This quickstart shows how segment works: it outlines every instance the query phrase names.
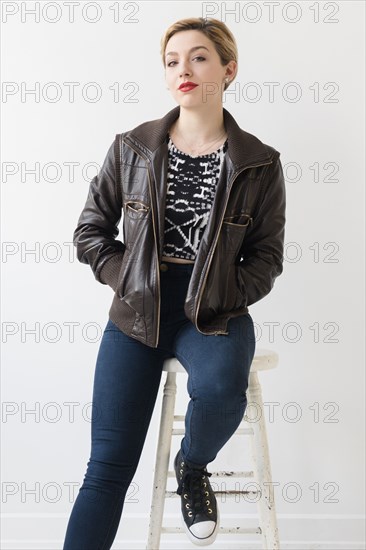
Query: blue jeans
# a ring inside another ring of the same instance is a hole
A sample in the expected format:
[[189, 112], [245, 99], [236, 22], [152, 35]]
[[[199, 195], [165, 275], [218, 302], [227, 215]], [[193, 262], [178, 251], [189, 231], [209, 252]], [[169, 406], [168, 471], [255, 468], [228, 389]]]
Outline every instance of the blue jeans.
[[97, 357], [94, 379], [91, 433], [92, 437], [91, 453], [85, 476], [69, 518], [63, 550], [109, 550], [117, 533], [126, 494], [137, 468], [154, 408], [161, 380], [163, 361], [170, 357], [177, 357], [188, 373], [187, 388], [190, 398], [185, 418], [185, 434], [181, 441], [182, 455], [190, 465], [200, 467], [214, 460], [218, 452], [235, 432], [243, 417], [247, 403], [246, 392], [250, 368], [255, 350], [255, 336], [253, 322], [250, 313], [228, 320], [228, 335], [204, 335], [186, 318], [183, 307], [193, 265], [168, 262], [168, 271], [161, 271], [161, 319], [158, 348], [152, 348], [126, 335], [109, 319], [105, 328]]

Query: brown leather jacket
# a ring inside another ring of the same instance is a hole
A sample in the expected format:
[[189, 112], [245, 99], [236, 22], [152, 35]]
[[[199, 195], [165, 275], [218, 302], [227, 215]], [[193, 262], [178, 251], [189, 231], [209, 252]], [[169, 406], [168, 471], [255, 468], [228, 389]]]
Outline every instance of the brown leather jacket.
[[[100, 172], [91, 181], [86, 202], [79, 218], [73, 239], [79, 261], [90, 265], [95, 277], [100, 283], [109, 285], [115, 292], [108, 316], [123, 332], [149, 346], [157, 348], [159, 339], [160, 309], [160, 269], [164, 232], [164, 217], [168, 160], [167, 132], [181, 110], [178, 105], [161, 118], [144, 122], [133, 129], [117, 135], [109, 149]], [[226, 334], [228, 318], [248, 313], [248, 307], [270, 293], [276, 277], [282, 273], [286, 198], [283, 172], [278, 151], [239, 127], [233, 116], [223, 107], [224, 122], [228, 137], [228, 144], [208, 222], [197, 253], [184, 305], [186, 317], [204, 334]], [[123, 212], [123, 242], [115, 239], [119, 233], [118, 225]]]

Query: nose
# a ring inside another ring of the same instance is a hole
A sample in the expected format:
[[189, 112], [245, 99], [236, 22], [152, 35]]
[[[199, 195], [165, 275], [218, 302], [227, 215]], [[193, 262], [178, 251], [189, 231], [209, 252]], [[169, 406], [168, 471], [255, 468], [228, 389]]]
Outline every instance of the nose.
[[187, 61], [183, 61], [182, 63], [182, 67], [180, 71], [180, 75], [182, 76], [183, 75], [192, 74]]

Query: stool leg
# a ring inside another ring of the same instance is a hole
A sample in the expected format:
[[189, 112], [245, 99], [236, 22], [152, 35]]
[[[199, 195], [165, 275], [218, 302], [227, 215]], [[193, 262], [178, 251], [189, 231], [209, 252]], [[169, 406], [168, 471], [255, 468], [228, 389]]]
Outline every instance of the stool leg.
[[[279, 538], [272, 480], [266, 426], [264, 413], [261, 388], [256, 371], [249, 374], [248, 399], [248, 404], [252, 403], [256, 405], [257, 410], [254, 416], [260, 414], [260, 418], [250, 424], [253, 429], [253, 434], [250, 438], [254, 469], [254, 473], [261, 490], [261, 497], [258, 502], [258, 508], [261, 524], [263, 549], [268, 550], [276, 550], [280, 548]], [[252, 416], [249, 413], [248, 420]]]
[[150, 515], [149, 532], [146, 550], [158, 550], [160, 547], [160, 540], [164, 509], [165, 499], [165, 494], [167, 482], [172, 434], [176, 393], [176, 372], [167, 372], [166, 382], [164, 388], [160, 424], [155, 467], [151, 510]]

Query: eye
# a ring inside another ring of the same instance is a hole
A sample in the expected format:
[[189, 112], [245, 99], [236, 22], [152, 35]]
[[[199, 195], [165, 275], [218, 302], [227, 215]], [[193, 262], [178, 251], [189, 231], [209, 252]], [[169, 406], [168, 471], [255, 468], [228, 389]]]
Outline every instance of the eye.
[[[192, 59], [197, 60], [195, 59], [199, 60], [203, 60], [204, 62], [205, 58], [202, 56], [196, 56], [196, 57]], [[170, 64], [174, 63], [178, 63], [175, 61], [171, 61], [167, 63], [168, 68], [169, 67], [173, 65]]]

